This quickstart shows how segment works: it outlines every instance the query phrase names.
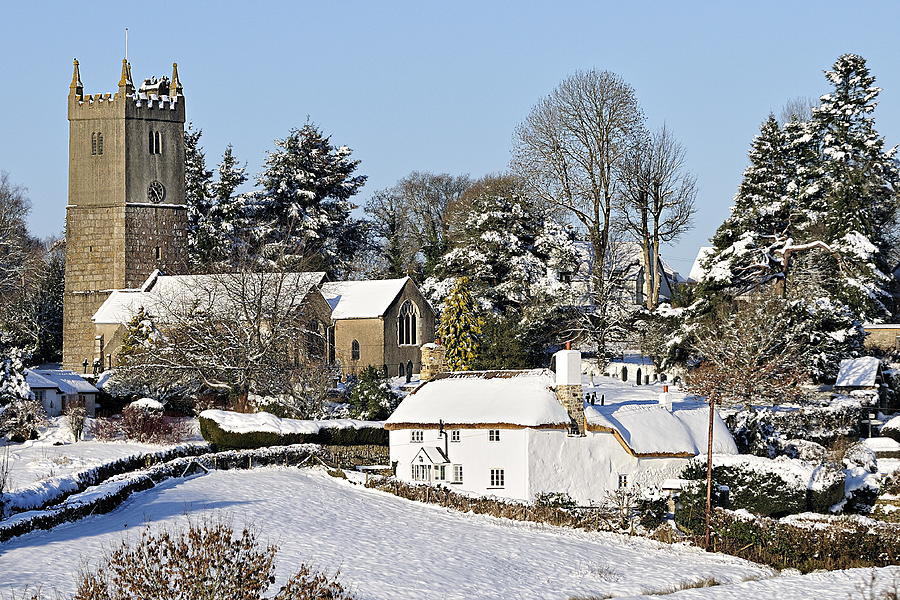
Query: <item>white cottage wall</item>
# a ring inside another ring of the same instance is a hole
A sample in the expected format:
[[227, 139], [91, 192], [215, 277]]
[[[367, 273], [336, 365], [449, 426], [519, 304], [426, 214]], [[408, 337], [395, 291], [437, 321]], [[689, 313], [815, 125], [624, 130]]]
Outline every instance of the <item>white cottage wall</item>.
[[[449, 461], [447, 468], [447, 485], [453, 490], [479, 495], [488, 495], [521, 500], [530, 500], [528, 477], [527, 448], [528, 429], [499, 429], [500, 441], [490, 441], [489, 429], [471, 429], [459, 429], [459, 442], [448, 441], [452, 438], [452, 429], [447, 429], [448, 440], [446, 444], [438, 429], [422, 429], [423, 442], [411, 442], [412, 429], [390, 430], [389, 436], [391, 462], [397, 462], [397, 477], [403, 481], [414, 483], [411, 463], [422, 447], [446, 449]], [[491, 486], [490, 469], [502, 469], [504, 482], [502, 487]], [[456, 463], [463, 466], [463, 482], [453, 483], [453, 467]]]
[[681, 458], [639, 458], [629, 455], [611, 433], [590, 432], [584, 437], [570, 436], [561, 431], [533, 429], [527, 431], [528, 463], [528, 477], [529, 487], [527, 497], [530, 501], [538, 494], [546, 492], [560, 492], [569, 494], [577, 503], [585, 505], [602, 501], [607, 493], [619, 488], [619, 475], [627, 476], [627, 485], [658, 486], [666, 479], [677, 477], [689, 459]]

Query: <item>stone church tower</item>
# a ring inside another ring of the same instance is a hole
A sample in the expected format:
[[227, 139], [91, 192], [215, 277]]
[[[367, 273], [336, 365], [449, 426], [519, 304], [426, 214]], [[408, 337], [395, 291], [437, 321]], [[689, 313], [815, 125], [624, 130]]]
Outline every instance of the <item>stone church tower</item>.
[[184, 139], [185, 101], [175, 64], [170, 78], [148, 79], [137, 91], [132, 81], [130, 64], [124, 59], [117, 93], [84, 95], [77, 59], [68, 97], [69, 143], [69, 186], [66, 220], [66, 269], [64, 307], [63, 366], [81, 372], [86, 359], [89, 372], [98, 364], [107, 367], [111, 358], [103, 353], [108, 341], [96, 336], [91, 318], [112, 290], [139, 287], [156, 268], [171, 275], [185, 270], [187, 249], [187, 214], [184, 189]]

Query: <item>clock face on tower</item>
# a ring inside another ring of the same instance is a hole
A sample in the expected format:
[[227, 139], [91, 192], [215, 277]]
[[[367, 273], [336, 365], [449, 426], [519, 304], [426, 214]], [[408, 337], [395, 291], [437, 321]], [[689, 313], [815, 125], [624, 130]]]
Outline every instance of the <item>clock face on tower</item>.
[[157, 180], [153, 180], [148, 186], [147, 195], [148, 200], [152, 203], [160, 203], [164, 200], [166, 191], [162, 183]]

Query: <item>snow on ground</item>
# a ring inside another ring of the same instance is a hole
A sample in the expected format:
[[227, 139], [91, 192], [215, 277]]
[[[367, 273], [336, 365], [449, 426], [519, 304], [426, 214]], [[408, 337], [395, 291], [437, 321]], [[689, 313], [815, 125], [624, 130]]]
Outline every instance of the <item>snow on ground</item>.
[[459, 513], [402, 499], [327, 476], [318, 470], [263, 469], [252, 471], [219, 471], [185, 480], [167, 482], [154, 489], [135, 495], [116, 511], [19, 537], [0, 545], [0, 596], [28, 585], [43, 584], [45, 591], [69, 593], [74, 589], [74, 574], [83, 559], [94, 561], [125, 535], [136, 536], [142, 524], [183, 524], [186, 512], [194, 518], [219, 514], [238, 527], [249, 522], [259, 527], [264, 537], [282, 546], [277, 561], [279, 584], [302, 560], [329, 571], [341, 570], [341, 580], [351, 585], [361, 600], [383, 599], [560, 598], [590, 595], [629, 595], [667, 591], [676, 585], [711, 577], [725, 583], [770, 576], [771, 570], [730, 556], [703, 553], [699, 549], [610, 534], [584, 532]]
[[[168, 446], [132, 442], [84, 440], [73, 444], [70, 430], [65, 426], [63, 418], [56, 418], [42, 434], [40, 439], [18, 444], [0, 445], [0, 459], [9, 451], [10, 477], [8, 491], [14, 491], [49, 478], [69, 475], [75, 472], [128, 456], [162, 450]], [[195, 441], [203, 442], [198, 433], [191, 436], [187, 442]]]
[[[763, 599], [798, 600], [813, 598], [817, 600], [846, 600], [880, 598], [877, 594], [869, 594], [873, 589], [878, 591], [893, 590], [895, 585], [900, 590], [900, 566], [880, 569], [854, 569], [839, 571], [816, 572], [804, 575], [792, 574], [756, 581], [750, 581], [733, 584], [683, 590], [662, 597], [674, 600], [759, 600]], [[661, 596], [629, 596], [627, 600], [656, 600]]]

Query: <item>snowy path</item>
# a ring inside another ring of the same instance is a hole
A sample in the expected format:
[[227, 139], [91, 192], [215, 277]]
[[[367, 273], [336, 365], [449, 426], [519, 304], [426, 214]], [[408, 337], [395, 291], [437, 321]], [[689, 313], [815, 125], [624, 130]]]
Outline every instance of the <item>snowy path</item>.
[[458, 513], [408, 501], [330, 478], [320, 472], [292, 470], [222, 471], [180, 482], [170, 482], [135, 496], [115, 512], [23, 536], [0, 546], [0, 597], [8, 591], [41, 582], [46, 590], [73, 591], [73, 575], [84, 559], [94, 560], [126, 533], [133, 535], [144, 521], [178, 523], [186, 512], [196, 516], [220, 512], [238, 525], [249, 521], [259, 526], [265, 536], [282, 546], [277, 560], [279, 577], [284, 577], [302, 560], [330, 570], [341, 569], [341, 579], [354, 587], [361, 599], [569, 598], [574, 595], [631, 595], [672, 589], [674, 584], [710, 577], [731, 582], [767, 576], [768, 570], [732, 557], [704, 553], [696, 549], [660, 544], [637, 538], [563, 530]]

